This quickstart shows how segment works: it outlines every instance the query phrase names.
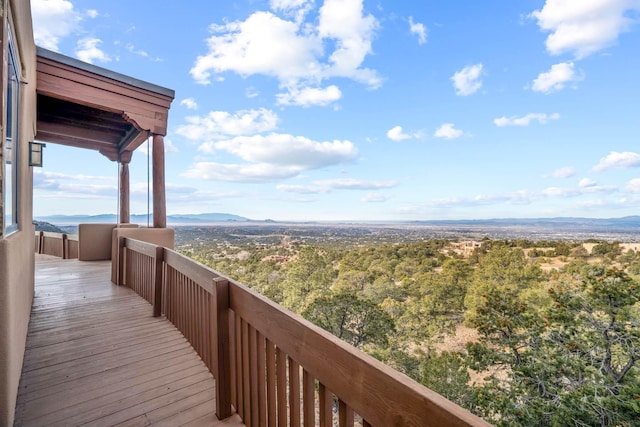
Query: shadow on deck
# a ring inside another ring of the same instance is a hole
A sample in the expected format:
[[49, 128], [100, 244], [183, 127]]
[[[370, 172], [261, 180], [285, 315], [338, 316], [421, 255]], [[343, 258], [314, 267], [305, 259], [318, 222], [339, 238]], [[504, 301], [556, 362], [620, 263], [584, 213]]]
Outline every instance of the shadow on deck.
[[215, 381], [208, 369], [181, 333], [166, 319], [152, 317], [152, 307], [129, 288], [115, 286], [110, 281], [110, 262], [82, 262], [43, 256], [36, 256], [36, 285], [17, 403], [15, 426], [115, 426], [242, 425], [237, 415], [221, 423], [215, 416]]

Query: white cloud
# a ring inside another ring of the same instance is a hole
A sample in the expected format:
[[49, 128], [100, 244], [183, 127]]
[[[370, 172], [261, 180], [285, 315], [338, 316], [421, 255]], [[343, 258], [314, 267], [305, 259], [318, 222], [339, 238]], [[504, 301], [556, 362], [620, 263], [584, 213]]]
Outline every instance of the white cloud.
[[99, 16], [99, 14], [97, 10], [93, 9], [90, 9], [86, 11], [86, 15], [91, 18], [94, 19]]
[[149, 59], [155, 62], [160, 62], [163, 60], [160, 58], [152, 58], [149, 54], [149, 53], [144, 50], [136, 48], [133, 44], [129, 43], [124, 47], [131, 53], [148, 59]]
[[635, 193], [640, 193], [640, 178], [636, 178], [629, 181], [626, 187], [626, 191], [628, 192]]
[[34, 37], [36, 44], [47, 49], [58, 51], [58, 46], [61, 39], [71, 34], [78, 29], [81, 20], [81, 16], [74, 8], [73, 4], [67, 0], [31, 0], [31, 8], [33, 23]]
[[211, 162], [197, 162], [181, 175], [187, 178], [202, 180], [213, 180], [231, 182], [269, 182], [293, 177], [299, 174], [304, 169], [294, 166], [282, 166], [266, 164], [262, 163], [258, 164], [226, 164]]
[[173, 143], [170, 139], [166, 138], [164, 140], [164, 145], [165, 153], [170, 153], [174, 154], [179, 152], [179, 150]]
[[329, 39], [335, 43], [335, 49], [328, 58], [329, 66], [324, 75], [331, 77], [348, 77], [374, 87], [380, 86], [381, 81], [376, 72], [365, 68], [360, 68], [366, 56], [372, 52], [371, 43], [379, 24], [373, 15], [363, 15], [363, 0], [325, 0], [320, 10], [318, 33], [322, 39]]
[[550, 93], [562, 90], [568, 83], [581, 81], [584, 75], [576, 73], [573, 62], [562, 62], [564, 63], [553, 64], [549, 71], [541, 73], [533, 82], [532, 86], [532, 90], [537, 92]]
[[[260, 74], [274, 77], [279, 80], [281, 87], [294, 88], [306, 93], [303, 88], [316, 88], [323, 80], [334, 77], [346, 77], [363, 83], [373, 88], [381, 86], [381, 80], [376, 71], [362, 67], [364, 60], [372, 51], [371, 44], [378, 26], [377, 20], [371, 15], [364, 15], [362, 0], [325, 0], [316, 19], [305, 21], [304, 15], [297, 14], [295, 21], [281, 17], [270, 11], [257, 11], [243, 21], [236, 21], [210, 27], [213, 34], [207, 41], [208, 50], [206, 54], [198, 56], [190, 72], [197, 83], [206, 84], [211, 82], [213, 73], [233, 72], [245, 76]], [[312, 2], [289, 0], [274, 1], [270, 5], [275, 11], [308, 10]], [[337, 92], [335, 87], [322, 94], [325, 101], [328, 94], [330, 99], [335, 100]]]
[[[165, 153], [172, 153], [174, 154], [179, 152], [179, 150], [173, 143], [170, 139], [166, 138], [165, 137], [163, 145]], [[152, 150], [151, 144], [147, 145], [146, 143], [140, 146], [137, 150], [146, 155], [150, 154], [149, 153], [148, 147]]]
[[394, 141], [400, 141], [408, 139], [410, 139], [412, 136], [403, 132], [403, 128], [400, 126], [396, 126], [392, 128], [386, 134], [388, 138]]
[[270, 0], [270, 7], [275, 10], [284, 10], [282, 11], [291, 10], [296, 10], [302, 8], [308, 7], [312, 2], [312, 0]]
[[374, 193], [369, 193], [367, 194], [361, 198], [361, 201], [365, 203], [380, 203], [385, 202], [391, 198], [391, 196], [386, 194]]
[[302, 22], [304, 18], [313, 8], [314, 4], [313, 0], [270, 0], [270, 7], [273, 11], [280, 12], [288, 16], [293, 16], [297, 22]]
[[588, 186], [580, 189], [584, 194], [595, 193], [613, 193], [617, 191], [618, 191], [618, 187], [614, 186], [605, 186], [591, 185], [593, 186]]
[[257, 110], [243, 110], [239, 111], [234, 114], [222, 111], [212, 111], [204, 116], [190, 116], [185, 119], [187, 124], [178, 127], [176, 132], [180, 135], [192, 140], [200, 142], [213, 140], [231, 136], [244, 135], [271, 131], [276, 129], [279, 118], [275, 112], [262, 108]]
[[301, 194], [316, 194], [325, 192], [326, 190], [322, 188], [315, 186], [293, 185], [289, 185], [281, 184], [276, 187], [279, 191]]
[[479, 63], [471, 66], [468, 66], [457, 72], [451, 77], [457, 95], [462, 96], [470, 95], [476, 92], [481, 88], [482, 84], [481, 80], [480, 80], [483, 68], [483, 64]]
[[33, 186], [36, 190], [49, 192], [67, 198], [84, 198], [82, 199], [108, 198], [117, 196], [117, 181], [116, 177], [81, 175], [83, 174], [73, 175], [46, 171], [34, 170], [33, 182]]
[[410, 16], [409, 19], [410, 30], [411, 34], [415, 34], [418, 38], [419, 44], [423, 44], [427, 42], [427, 29], [425, 25], [421, 23], [417, 23], [413, 21], [413, 17]]
[[108, 62], [112, 60], [104, 51], [99, 48], [99, 46], [102, 42], [99, 38], [81, 38], [77, 43], [76, 50], [76, 54], [79, 59], [85, 62], [92, 63], [96, 60], [102, 62]]
[[453, 123], [444, 123], [434, 132], [434, 137], [440, 138], [451, 139], [455, 139], [463, 135], [463, 131], [455, 128]]
[[577, 173], [573, 167], [562, 167], [552, 172], [551, 177], [556, 178], [568, 178], [573, 176]]
[[545, 197], [550, 197], [569, 198], [581, 196], [586, 194], [603, 193], [611, 193], [615, 192], [619, 189], [614, 186], [599, 186], [593, 181], [583, 179], [579, 184], [578, 188], [568, 187], [550, 187], [541, 191], [540, 194]]
[[83, 174], [71, 174], [55, 172], [52, 172], [40, 169], [34, 169], [34, 176], [39, 176], [40, 180], [45, 179], [57, 179], [61, 180], [82, 181], [97, 181], [116, 182], [116, 178], [112, 176], [85, 175]]
[[598, 184], [595, 181], [588, 178], [584, 178], [580, 180], [578, 185], [579, 187], [584, 189], [585, 188], [594, 187]]
[[181, 101], [180, 104], [191, 110], [196, 110], [198, 109], [198, 105], [194, 98], [186, 98]]
[[561, 116], [557, 113], [550, 114], [540, 113], [530, 113], [526, 115], [521, 117], [514, 116], [508, 117], [503, 116], [499, 118], [494, 119], [494, 124], [499, 127], [510, 126], [528, 126], [532, 121], [536, 121], [541, 124], [545, 124], [552, 120], [558, 120]]
[[247, 87], [245, 91], [246, 97], [250, 99], [258, 97], [260, 93], [255, 87]]
[[467, 198], [454, 197], [431, 200], [424, 204], [425, 206], [431, 208], [444, 208], [467, 207], [482, 206], [496, 204], [521, 205], [530, 204], [537, 196], [526, 190], [521, 190], [513, 192], [491, 195], [480, 194], [473, 197]]
[[302, 194], [309, 194], [328, 193], [337, 190], [377, 190], [391, 188], [399, 184], [395, 181], [370, 181], [346, 178], [322, 180], [314, 181], [312, 185], [278, 185], [277, 189], [281, 191]]
[[235, 155], [248, 162], [293, 167], [303, 170], [314, 169], [352, 161], [356, 158], [358, 151], [351, 141], [335, 141], [317, 142], [304, 137], [285, 134], [271, 134], [269, 135], [239, 136], [228, 140], [204, 144], [199, 148], [204, 152], [211, 152], [217, 150], [222, 150]]
[[627, 31], [635, 21], [627, 13], [633, 10], [640, 10], [640, 3], [636, 0], [581, 0], [577, 1], [563, 0], [546, 0], [545, 4], [542, 9], [532, 12], [531, 16], [536, 19], [539, 27], [544, 31], [551, 33], [546, 40], [546, 47], [548, 52], [553, 55], [557, 55], [567, 52], [573, 52], [578, 60], [615, 43], [620, 33]]
[[597, 172], [602, 172], [602, 171], [614, 168], [619, 168], [624, 169], [634, 167], [640, 167], [640, 154], [633, 152], [617, 152], [613, 151], [606, 156], [600, 159], [599, 164], [592, 169]]
[[325, 88], [316, 88], [308, 87], [300, 89], [294, 88], [290, 88], [288, 93], [282, 93], [277, 95], [277, 104], [282, 105], [295, 105], [307, 107], [315, 105], [324, 106], [332, 103], [338, 100], [342, 97], [342, 93], [338, 87], [334, 85], [331, 85]]
[[271, 181], [293, 177], [307, 170], [322, 168], [353, 161], [356, 157], [358, 152], [355, 146], [349, 141], [316, 142], [304, 137], [284, 134], [268, 134], [270, 135], [239, 136], [231, 139], [215, 142], [208, 142], [200, 145], [199, 150], [205, 153], [224, 151], [242, 159], [246, 163], [228, 164], [200, 161], [190, 168], [183, 175], [190, 178], [211, 179], [240, 182], [252, 182]]
[[555, 197], [559, 197], [563, 198], [579, 196], [582, 193], [577, 189], [573, 188], [561, 187], [550, 187], [541, 191], [542, 196]]
[[395, 181], [367, 181], [348, 178], [343, 178], [341, 179], [323, 180], [315, 181], [315, 184], [323, 188], [334, 190], [375, 190], [395, 187], [399, 184]]
[[320, 73], [322, 68], [316, 57], [322, 53], [322, 45], [319, 39], [298, 34], [300, 29], [296, 23], [282, 19], [270, 12], [255, 12], [244, 22], [236, 21], [222, 25], [211, 25], [211, 31], [216, 33], [207, 40], [208, 53], [198, 57], [190, 72], [195, 81], [202, 84], [210, 83], [211, 73], [220, 73], [231, 70], [245, 77], [254, 74], [263, 74], [276, 77], [283, 82], [296, 81], [304, 77]]

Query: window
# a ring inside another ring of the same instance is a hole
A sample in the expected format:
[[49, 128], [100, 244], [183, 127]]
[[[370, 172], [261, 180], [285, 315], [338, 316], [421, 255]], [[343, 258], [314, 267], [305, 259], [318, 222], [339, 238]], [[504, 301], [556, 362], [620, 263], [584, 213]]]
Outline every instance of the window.
[[4, 177], [3, 181], [4, 185], [4, 235], [8, 235], [18, 229], [18, 218], [19, 204], [18, 193], [19, 185], [18, 181], [19, 173], [19, 128], [18, 124], [19, 108], [20, 88], [18, 60], [11, 32], [9, 31], [8, 67], [7, 76], [7, 102], [5, 126], [4, 163]]

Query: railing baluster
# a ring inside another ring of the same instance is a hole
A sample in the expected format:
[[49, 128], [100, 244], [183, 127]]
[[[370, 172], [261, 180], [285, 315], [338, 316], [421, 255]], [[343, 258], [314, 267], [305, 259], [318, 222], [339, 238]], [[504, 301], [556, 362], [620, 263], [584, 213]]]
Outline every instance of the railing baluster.
[[229, 309], [230, 313], [229, 317], [230, 349], [230, 361], [231, 395], [231, 401], [234, 408], [238, 411], [238, 391], [239, 375], [237, 371], [237, 341], [236, 314]]
[[324, 385], [325, 384], [320, 383], [319, 388], [319, 423], [320, 427], [333, 427], [333, 400], [332, 395], [329, 391]]
[[242, 357], [243, 385], [244, 416], [245, 424], [252, 426], [251, 395], [250, 365], [249, 342], [249, 326], [246, 321], [242, 320], [241, 323], [242, 337]]
[[289, 357], [288, 364], [289, 362], [289, 402], [291, 415], [290, 416], [290, 425], [294, 427], [300, 427], [301, 417], [301, 406], [300, 402], [301, 398], [300, 388], [300, 365], [295, 361]]
[[257, 385], [258, 393], [257, 400], [259, 407], [259, 416], [258, 423], [260, 427], [267, 427], [267, 411], [266, 388], [266, 349], [265, 338], [261, 333], [257, 332], [257, 374], [258, 378]]
[[237, 410], [243, 420], [245, 415], [244, 400], [244, 389], [243, 387], [244, 381], [242, 365], [242, 335], [241, 318], [236, 312], [234, 325], [235, 327], [235, 351], [236, 381], [235, 380], [236, 388], [236, 392]]
[[339, 399], [339, 427], [354, 427], [354, 413], [352, 409], [343, 401]]
[[303, 370], [303, 423], [305, 427], [315, 427], [315, 404], [316, 400], [315, 395], [315, 381], [311, 374], [305, 370]]
[[276, 427], [277, 413], [276, 390], [276, 358], [275, 347], [273, 343], [266, 338], [266, 395], [267, 407], [268, 427]]
[[211, 337], [212, 344], [211, 349], [211, 354], [215, 355], [217, 364], [215, 369], [216, 381], [216, 413], [219, 419], [224, 419], [231, 416], [231, 383], [229, 374], [231, 362], [229, 358], [230, 354], [229, 325], [229, 284], [226, 279], [216, 278], [213, 281], [214, 286], [213, 303], [215, 314], [215, 327], [210, 328], [213, 333]]
[[277, 388], [277, 409], [278, 427], [286, 427], [288, 424], [288, 413], [287, 390], [287, 369], [286, 365], [287, 361], [287, 356], [280, 348], [276, 347], [276, 356]]
[[162, 297], [163, 275], [163, 260], [164, 248], [158, 246], [156, 247], [155, 268], [155, 274], [153, 287], [154, 291], [153, 304], [153, 317], [160, 317], [162, 309]]
[[258, 339], [256, 330], [250, 325], [248, 325], [249, 338], [249, 369], [250, 387], [251, 415], [252, 425], [258, 426], [260, 418], [259, 411], [260, 413], [260, 406], [258, 398], [259, 379], [258, 378], [258, 358], [257, 341]]

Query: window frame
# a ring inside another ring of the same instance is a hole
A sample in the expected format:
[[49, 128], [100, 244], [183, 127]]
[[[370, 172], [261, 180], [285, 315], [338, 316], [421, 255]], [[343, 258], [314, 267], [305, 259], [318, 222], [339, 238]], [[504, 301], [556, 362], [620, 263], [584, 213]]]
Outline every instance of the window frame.
[[21, 80], [20, 61], [11, 24], [9, 24], [7, 34], [7, 74], [5, 90], [6, 96], [6, 107], [5, 116], [3, 158], [4, 165], [2, 198], [3, 197], [3, 233], [5, 237], [19, 230], [20, 226], [19, 216], [20, 210], [20, 164], [21, 158], [20, 153], [21, 143], [20, 138]]

